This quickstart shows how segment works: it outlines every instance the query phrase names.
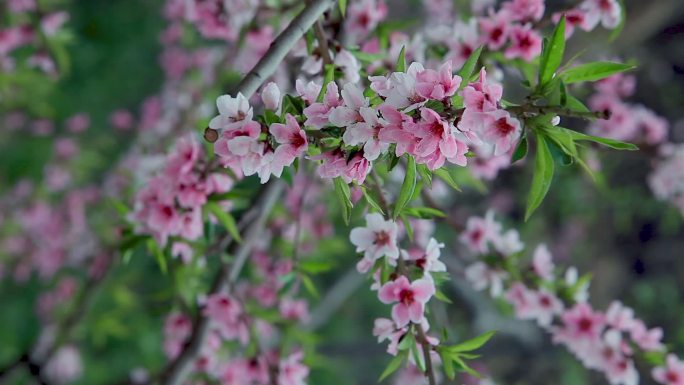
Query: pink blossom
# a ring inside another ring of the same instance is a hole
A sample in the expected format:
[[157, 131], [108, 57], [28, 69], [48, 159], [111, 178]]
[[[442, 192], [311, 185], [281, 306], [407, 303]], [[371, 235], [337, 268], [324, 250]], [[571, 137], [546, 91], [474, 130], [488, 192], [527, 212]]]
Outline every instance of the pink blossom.
[[283, 167], [290, 166], [296, 158], [302, 155], [306, 150], [308, 146], [308, 141], [305, 132], [300, 127], [295, 117], [288, 113], [286, 116], [286, 124], [275, 123], [270, 126], [269, 130], [279, 145], [274, 152], [273, 163], [271, 167], [271, 172], [278, 177], [282, 174]]
[[242, 305], [234, 298], [226, 294], [218, 293], [209, 296], [206, 301], [203, 312], [203, 314], [218, 323], [234, 323], [242, 313]]
[[585, 12], [585, 19], [584, 28], [587, 30], [591, 30], [596, 27], [599, 23], [603, 25], [604, 28], [613, 29], [619, 26], [622, 14], [619, 2], [616, 0], [586, 0], [580, 5], [580, 9]]
[[409, 253], [403, 250], [401, 251], [403, 260], [412, 260], [418, 268], [425, 272], [428, 277], [430, 272], [441, 272], [446, 271], [446, 265], [439, 259], [441, 254], [441, 249], [445, 247], [443, 243], [438, 243], [435, 238], [430, 238], [426, 248], [424, 251], [420, 250], [416, 253]]
[[218, 97], [216, 102], [219, 113], [219, 115], [213, 118], [209, 123], [210, 128], [218, 130], [230, 129], [238, 127], [252, 120], [253, 112], [252, 108], [249, 104], [249, 101], [240, 93], [235, 97], [228, 95], [223, 95]]
[[[372, 264], [381, 257], [386, 256], [392, 261], [399, 258], [399, 250], [397, 246], [397, 236], [398, 228], [396, 222], [388, 220], [384, 220], [381, 214], [377, 213], [371, 213], [366, 215], [366, 227], [355, 227], [350, 233], [350, 240], [356, 247], [356, 252], [364, 252], [364, 259]], [[364, 268], [358, 271], [364, 273], [369, 270]]]
[[684, 385], [684, 362], [680, 361], [674, 354], [668, 354], [665, 366], [660, 366], [653, 369], [652, 374], [653, 378], [659, 383], [665, 385]]
[[527, 62], [540, 55], [542, 47], [542, 39], [538, 33], [528, 24], [526, 25], [515, 25], [510, 28], [510, 46], [505, 50], [504, 55], [507, 59], [521, 58]]
[[131, 112], [124, 109], [120, 109], [113, 112], [110, 116], [110, 124], [115, 128], [121, 130], [128, 130], [132, 128], [134, 123], [134, 118]]
[[387, 104], [383, 104], [378, 108], [383, 117], [385, 124], [380, 130], [378, 134], [378, 139], [383, 142], [395, 144], [395, 152], [398, 157], [408, 152], [412, 154], [416, 141], [413, 133], [413, 119], [404, 113]]
[[378, 296], [380, 301], [386, 304], [396, 303], [392, 309], [392, 318], [396, 322], [397, 326], [402, 327], [406, 325], [410, 322], [418, 323], [422, 322], [425, 305], [434, 294], [435, 290], [434, 283], [426, 279], [421, 279], [411, 282], [404, 276], [401, 276], [395, 280], [388, 282], [379, 289]]
[[554, 265], [551, 254], [545, 244], [540, 244], [535, 250], [533, 256], [532, 266], [535, 273], [541, 278], [546, 281], [553, 281], [554, 277], [553, 271], [554, 269]]
[[306, 385], [305, 381], [309, 373], [309, 368], [302, 363], [303, 354], [300, 352], [295, 352], [280, 362], [278, 369], [278, 385]]
[[564, 330], [569, 338], [590, 339], [595, 339], [599, 337], [605, 325], [605, 317], [603, 314], [593, 311], [589, 304], [583, 303], [578, 303], [571, 309], [560, 315], [564, 325]]
[[[322, 103], [315, 102], [318, 94], [307, 96], [305, 96], [305, 100], [311, 98], [311, 105], [305, 108], [303, 112], [307, 119], [304, 124], [307, 126], [312, 126], [316, 128], [322, 128], [330, 123], [330, 115], [333, 110], [342, 105], [343, 101], [340, 99], [338, 87], [335, 82], [330, 82], [326, 87], [326, 91]], [[302, 89], [302, 92], [306, 93], [311, 92], [307, 89]], [[310, 83], [309, 84], [308, 88], [316, 84]]]
[[41, 21], [41, 28], [46, 36], [54, 36], [64, 24], [68, 21], [69, 17], [69, 13], [62, 11], [53, 13], [43, 17]]
[[73, 133], [80, 133], [85, 131], [90, 125], [90, 116], [86, 113], [80, 113], [75, 115], [74, 115], [67, 119], [66, 124], [68, 130]]
[[644, 351], [661, 351], [665, 348], [661, 341], [663, 336], [663, 329], [658, 327], [648, 330], [642, 320], [635, 320], [632, 324], [630, 335], [633, 341]]
[[503, 9], [509, 12], [513, 20], [520, 21], [537, 21], [542, 18], [545, 10], [545, 0], [512, 0], [504, 2]]
[[421, 96], [427, 99], [442, 100], [454, 95], [461, 83], [461, 77], [452, 74], [452, 61], [447, 61], [440, 67], [438, 71], [427, 69], [417, 74], [416, 81], [416, 92]]
[[285, 298], [280, 302], [279, 309], [281, 315], [284, 319], [296, 321], [304, 323], [308, 322], [309, 316], [308, 303], [304, 300], [296, 300]]
[[427, 165], [432, 169], [440, 168], [444, 163], [445, 159], [457, 165], [465, 166], [467, 162], [465, 154], [468, 150], [467, 146], [463, 141], [457, 140], [453, 133], [451, 124], [443, 120], [439, 114], [428, 108], [421, 108], [421, 119], [414, 127], [414, 134], [419, 140], [414, 150], [415, 155], [417, 156], [420, 163], [425, 163], [420, 161], [430, 157], [438, 157], [437, 161]]
[[499, 109], [498, 104], [502, 97], [503, 89], [499, 84], [487, 82], [487, 74], [485, 68], [483, 67], [480, 72], [479, 82], [471, 83], [463, 89], [464, 105], [466, 109], [476, 112], [492, 112]]
[[82, 359], [79, 351], [75, 346], [68, 345], [60, 347], [54, 354], [50, 360], [44, 366], [45, 374], [50, 380], [60, 384], [72, 383], [82, 375], [83, 369]]
[[488, 243], [501, 231], [501, 225], [494, 220], [494, 214], [492, 211], [488, 211], [485, 217], [471, 217], [467, 219], [465, 231], [461, 235], [459, 239], [472, 251], [478, 253], [487, 253], [489, 249]]
[[610, 326], [616, 329], [623, 331], [627, 331], [631, 330], [633, 326], [635, 321], [634, 317], [634, 313], [632, 309], [624, 306], [621, 302], [617, 301], [613, 301], [610, 305], [606, 312], [606, 323]]
[[363, 184], [367, 175], [371, 170], [371, 164], [369, 160], [365, 157], [362, 151], [354, 154], [347, 162], [346, 166], [343, 171], [341, 175], [340, 175], [346, 183], [351, 183], [355, 181], [358, 184]]
[[479, 137], [484, 141], [493, 145], [494, 149], [494, 155], [496, 156], [504, 154], [512, 150], [517, 143], [522, 131], [522, 129], [519, 121], [511, 116], [506, 110], [497, 110], [482, 116], [484, 125], [482, 132], [477, 132]]
[[667, 120], [657, 115], [652, 111], [639, 105], [634, 112], [634, 118], [637, 122], [638, 129], [641, 131], [645, 142], [652, 145], [657, 145], [665, 141], [667, 138], [669, 127]]
[[371, 31], [373, 31], [379, 22], [385, 19], [388, 9], [383, 0], [361, 0], [349, 4], [345, 21], [345, 32], [349, 33], [354, 41], [358, 41], [365, 36]]
[[340, 127], [348, 127], [363, 122], [363, 118], [359, 110], [364, 107], [369, 107], [369, 101], [363, 94], [363, 90], [354, 84], [350, 83], [346, 83], [341, 93], [344, 104], [334, 108], [330, 113], [329, 119], [331, 124]]
[[567, 39], [571, 37], [574, 33], [575, 28], [579, 27], [585, 30], [586, 22], [586, 15], [584, 11], [580, 9], [573, 9], [562, 12], [556, 13], [552, 16], [553, 23], [558, 23], [563, 15], [566, 19], [565, 32], [565, 38]]
[[489, 17], [479, 19], [479, 26], [482, 32], [486, 45], [492, 50], [500, 50], [508, 40], [510, 19], [510, 14], [505, 11], [499, 11], [498, 13], [490, 14]]
[[[315, 103], [321, 89], [321, 85], [317, 84], [312, 81], [306, 83], [301, 79], [297, 79], [295, 83], [297, 92], [300, 97], [309, 105]], [[335, 101], [339, 101], [339, 95], [337, 89], [335, 92]]]
[[348, 125], [343, 135], [343, 140], [345, 144], [352, 146], [363, 144], [364, 156], [368, 161], [374, 161], [389, 148], [389, 142], [381, 141], [379, 137], [380, 132], [387, 123], [384, 119], [378, 117], [377, 110], [369, 107], [360, 107], [359, 112], [362, 118], [362, 121]]

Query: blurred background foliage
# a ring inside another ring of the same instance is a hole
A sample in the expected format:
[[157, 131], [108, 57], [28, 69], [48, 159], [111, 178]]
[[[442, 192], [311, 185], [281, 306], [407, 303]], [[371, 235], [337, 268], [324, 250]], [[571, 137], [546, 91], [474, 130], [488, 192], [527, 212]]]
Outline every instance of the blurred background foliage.
[[[488, 199], [471, 187], [453, 201], [449, 214], [464, 217], [495, 207], [509, 225], [519, 228], [530, 251], [538, 241], [551, 246], [559, 264], [578, 265], [582, 271], [593, 271], [592, 298], [596, 306], [603, 307], [616, 298], [634, 307], [649, 325], [661, 325], [675, 352], [684, 353], [684, 330], [680, 322], [684, 309], [684, 234], [680, 212], [654, 199], [645, 182], [650, 167], [648, 154], [602, 151], [600, 155], [606, 183], [596, 187], [577, 166], [567, 166], [559, 173], [541, 210], [523, 227], [523, 207], [531, 175], [520, 176], [519, 167], [508, 171], [487, 189], [493, 193]], [[157, 63], [161, 47], [157, 38], [165, 23], [160, 13], [163, 0], [78, 0], [69, 5], [71, 35], [66, 46], [70, 59], [69, 72], [46, 94], [32, 101], [40, 115], [59, 122], [82, 110], [89, 113], [93, 124], [82, 137], [81, 182], [95, 180], [113, 164], [131, 139], [131, 133], [113, 130], [108, 123], [109, 113], [122, 107], [136, 112], [142, 100], [158, 91], [164, 76]], [[85, 372], [77, 384], [112, 384], [127, 378], [133, 367], [159, 368], [165, 361], [161, 349], [162, 322], [173, 302], [173, 291], [188, 285], [208, 285], [209, 279], [203, 272], [185, 271], [162, 274], [153, 258], [147, 258], [145, 250], [137, 250], [128, 264], [116, 267], [90, 302], [85, 320], [75, 329], [74, 338], [82, 350]], [[639, 66], [636, 99], [670, 120], [672, 141], [684, 141], [684, 10], [681, 0], [626, 0], [628, 20], [621, 36], [614, 42], [615, 51], [606, 51], [608, 36], [590, 40], [588, 35], [576, 39], [573, 50], [586, 49], [589, 56], [635, 59]], [[505, 312], [481, 310], [473, 302], [490, 300], [460, 284], [446, 291], [455, 303], [442, 310], [456, 337], [468, 337], [493, 326], [504, 330], [482, 351], [487, 368], [501, 384], [604, 384], [601, 375], [584, 370], [564, 349], [553, 346], [541, 331], [506, 317]], [[322, 330], [310, 384], [374, 384], [388, 359], [383, 348], [370, 337], [374, 318], [386, 312], [363, 284]], [[0, 363], [13, 359], [36, 340], [39, 327], [34, 305], [42, 284], [35, 280], [24, 286], [5, 279], [0, 286]], [[0, 133], [0, 194], [22, 178], [40, 179], [51, 155], [53, 138], [2, 129]], [[312, 256], [334, 261], [332, 269], [314, 278], [322, 293], [355, 262], [355, 254], [344, 240], [349, 230], [341, 223], [335, 224], [340, 241], [322, 243]], [[405, 14], [418, 6], [419, 1], [389, 1], [392, 13]], [[441, 229], [443, 239], [451, 239], [452, 253], [459, 252], [454, 233]], [[27, 383], [27, 377], [17, 376], [15, 384]]]

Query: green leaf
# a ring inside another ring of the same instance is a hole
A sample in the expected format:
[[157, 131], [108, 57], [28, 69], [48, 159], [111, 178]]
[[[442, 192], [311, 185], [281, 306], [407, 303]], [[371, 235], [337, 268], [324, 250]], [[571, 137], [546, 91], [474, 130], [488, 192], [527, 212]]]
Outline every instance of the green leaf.
[[167, 274], [168, 270], [167, 263], [163, 250], [159, 248], [156, 242], [153, 238], [149, 238], [147, 242], [147, 247], [149, 251], [153, 254], [163, 274]]
[[313, 297], [317, 298], [320, 296], [316, 287], [309, 276], [307, 275], [302, 274], [301, 277], [302, 282], [307, 290]]
[[624, 72], [636, 68], [635, 66], [621, 63], [609, 62], [593, 62], [570, 68], [564, 71], [561, 75], [565, 83], [567, 84], [590, 81], [591, 82], [606, 78], [618, 73]]
[[325, 64], [325, 74], [323, 83], [321, 89], [317, 98], [317, 102], [322, 102], [324, 98], [327, 89], [327, 85], [335, 80], [335, 68], [334, 64]]
[[351, 212], [353, 205], [351, 199], [350, 189], [348, 185], [341, 177], [336, 177], [334, 181], [335, 190], [342, 207], [343, 213], [343, 217], [345, 224], [349, 224], [351, 216]]
[[421, 180], [430, 188], [432, 187], [432, 173], [429, 169], [425, 164], [420, 164], [418, 165], [417, 166], [417, 170], [420, 176], [421, 176]]
[[462, 80], [458, 90], [461, 90], [467, 86], [472, 75], [475, 70], [477, 64], [481, 55], [484, 46], [479, 46], [476, 50], [472, 52], [470, 56], [466, 61], [461, 68], [458, 73]]
[[395, 67], [395, 71], [398, 72], [405, 72], [406, 70], [405, 46], [402, 46], [402, 48], [399, 54]]
[[367, 190], [365, 187], [362, 187], [362, 191], [365, 198], [368, 204], [384, 216], [385, 214], [382, 208], [378, 202], [372, 196]]
[[425, 358], [422, 352], [419, 348], [419, 344], [413, 343], [410, 347], [411, 352], [415, 363], [418, 368], [419, 368], [421, 372], [425, 373], [426, 371]]
[[481, 378], [481, 375], [476, 371], [468, 366], [458, 355], [453, 355], [452, 358], [460, 367], [460, 369], [477, 378]]
[[554, 175], [554, 165], [553, 158], [545, 138], [540, 132], [537, 136], [537, 152], [535, 160], [535, 166], [531, 189], [528, 196], [525, 220], [528, 220], [531, 215], [539, 206], [548, 192]]
[[455, 377], [455, 372], [451, 356], [447, 350], [445, 349], [439, 349], [438, 351], [440, 355], [444, 371], [447, 377], [452, 381]]
[[401, 213], [400, 217], [404, 225], [404, 227], [411, 242], [413, 241], [414, 232], [410, 222], [407, 216]]
[[563, 15], [557, 25], [547, 45], [546, 45], [541, 57], [539, 77], [539, 85], [542, 87], [552, 79], [554, 74], [559, 67], [561, 63], [565, 49], [565, 31], [566, 19], [564, 15]]
[[571, 110], [579, 112], [590, 112], [589, 108], [584, 105], [581, 101], [572, 95], [568, 93], [566, 95], [566, 101], [565, 106]]
[[553, 126], [549, 125], [544, 128], [546, 134], [564, 153], [573, 158], [578, 157], [578, 152], [575, 144], [574, 139], [569, 130], [565, 129], [561, 127]]
[[461, 190], [457, 183], [454, 180], [450, 173], [446, 169], [442, 168], [441, 168], [434, 171], [432, 172], [454, 189], [460, 192]]
[[441, 301], [446, 303], [451, 304], [453, 303], [441, 290], [437, 289], [435, 293], [435, 298]]
[[594, 136], [567, 129], [562, 129], [569, 133], [574, 140], [581, 141], [589, 141], [601, 144], [614, 149], [619, 150], [627, 150], [631, 151], [638, 150], [637, 146], [631, 143], [624, 142], [612, 139]]
[[408, 160], [406, 168], [406, 172], [404, 180], [398, 197], [395, 206], [393, 214], [393, 218], [396, 219], [409, 202], [413, 196], [416, 186], [416, 177], [417, 169], [414, 157], [408, 156]]
[[339, 6], [339, 8], [342, 18], [344, 18], [346, 14], [347, 2], [347, 0], [339, 0], [338, 4]]
[[436, 217], [442, 218], [447, 217], [445, 213], [437, 209], [429, 207], [412, 207], [404, 209], [404, 213], [413, 217], [424, 219], [432, 219]]
[[449, 352], [452, 353], [470, 352], [471, 351], [476, 350], [483, 346], [486, 342], [490, 340], [492, 336], [497, 332], [495, 331], [490, 331], [476, 337], [453, 346], [448, 347]]
[[402, 351], [395, 356], [390, 362], [381, 375], [378, 382], [384, 381], [383, 380], [393, 373], [400, 367], [407, 355], [407, 351]]
[[523, 137], [522, 137], [517, 146], [512, 156], [511, 163], [514, 163], [523, 158], [527, 155], [528, 149], [528, 141], [526, 136], [525, 136]]
[[210, 201], [205, 204], [206, 209], [218, 219], [235, 241], [241, 244], [242, 240], [236, 222], [232, 215], [224, 210], [218, 203]]

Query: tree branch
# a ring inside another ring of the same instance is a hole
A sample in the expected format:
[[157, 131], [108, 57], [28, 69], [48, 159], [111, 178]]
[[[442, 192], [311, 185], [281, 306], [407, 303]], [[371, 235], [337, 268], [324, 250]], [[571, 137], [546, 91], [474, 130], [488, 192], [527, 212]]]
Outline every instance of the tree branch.
[[245, 97], [249, 98], [267, 78], [271, 76], [288, 53], [297, 42], [316, 21], [334, 2], [334, 0], [313, 0], [288, 26], [274, 41], [268, 51], [248, 74], [243, 79], [240, 83], [236, 91], [242, 93]]

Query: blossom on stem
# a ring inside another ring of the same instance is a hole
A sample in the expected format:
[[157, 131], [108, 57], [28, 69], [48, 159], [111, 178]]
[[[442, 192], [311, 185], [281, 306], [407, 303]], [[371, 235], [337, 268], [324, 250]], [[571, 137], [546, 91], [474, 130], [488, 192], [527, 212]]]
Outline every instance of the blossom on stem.
[[350, 240], [356, 247], [356, 252], [364, 252], [364, 261], [360, 262], [357, 268], [360, 272], [365, 273], [376, 260], [384, 256], [388, 257], [391, 263], [396, 263], [396, 259], [399, 258], [399, 250], [397, 244], [397, 239], [398, 227], [396, 222], [389, 220], [385, 221], [380, 213], [371, 213], [366, 216], [367, 227], [359, 227], [352, 229], [350, 236]]
[[385, 283], [379, 290], [378, 295], [380, 301], [386, 304], [396, 303], [392, 309], [392, 318], [396, 323], [398, 327], [402, 327], [411, 322], [420, 324], [424, 316], [425, 305], [435, 293], [435, 287], [433, 282], [427, 279], [421, 279], [411, 282], [404, 276], [400, 276], [396, 280]]

